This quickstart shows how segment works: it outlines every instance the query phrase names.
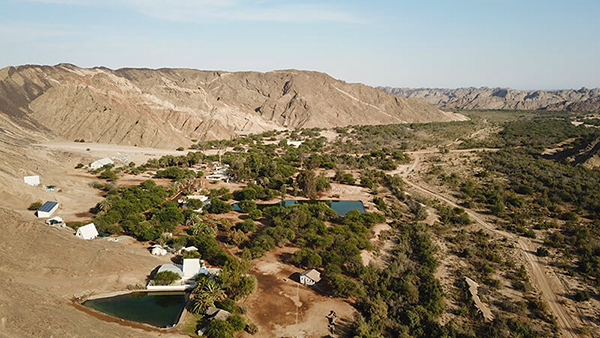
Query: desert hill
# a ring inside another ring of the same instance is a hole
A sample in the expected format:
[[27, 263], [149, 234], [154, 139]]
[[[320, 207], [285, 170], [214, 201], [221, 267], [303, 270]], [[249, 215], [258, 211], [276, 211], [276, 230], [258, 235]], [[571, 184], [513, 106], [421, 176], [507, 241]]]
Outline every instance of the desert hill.
[[236, 131], [261, 131], [286, 128], [307, 127], [328, 127], [365, 124], [380, 124], [461, 120], [463, 116], [442, 111], [418, 100], [400, 98], [361, 84], [349, 84], [322, 73], [292, 70], [274, 71], [270, 73], [205, 71], [186, 69], [125, 69], [113, 70], [103, 67], [87, 69], [68, 64], [53, 66], [28, 66], [8, 67], [0, 70], [0, 116], [21, 128], [37, 132], [51, 138], [58, 136], [68, 139], [83, 139], [97, 142], [158, 147], [188, 146], [191, 139], [206, 140], [232, 137]]
[[508, 88], [489, 88], [485, 87], [477, 88], [440, 89], [432, 88], [421, 88], [417, 89], [405, 88], [379, 87], [385, 92], [391, 93], [404, 98], [416, 98], [442, 109], [496, 109], [529, 110], [573, 111], [588, 112], [600, 112], [600, 88], [591, 89], [583, 88], [576, 90], [544, 91], [540, 90], [532, 91], [520, 91]]

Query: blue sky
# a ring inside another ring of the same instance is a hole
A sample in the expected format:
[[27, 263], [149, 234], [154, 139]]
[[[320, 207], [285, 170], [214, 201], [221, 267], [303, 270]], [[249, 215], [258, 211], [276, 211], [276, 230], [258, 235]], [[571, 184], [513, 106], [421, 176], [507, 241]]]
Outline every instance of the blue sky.
[[406, 87], [428, 87], [497, 86], [521, 89], [561, 89], [600, 86], [600, 1], [594, 0], [379, 0], [97, 0], [0, 0], [0, 67], [11, 65], [72, 63], [83, 67], [106, 66], [111, 68], [130, 67], [181, 67], [212, 70], [251, 70], [264, 71], [293, 68], [321, 71], [349, 82]]

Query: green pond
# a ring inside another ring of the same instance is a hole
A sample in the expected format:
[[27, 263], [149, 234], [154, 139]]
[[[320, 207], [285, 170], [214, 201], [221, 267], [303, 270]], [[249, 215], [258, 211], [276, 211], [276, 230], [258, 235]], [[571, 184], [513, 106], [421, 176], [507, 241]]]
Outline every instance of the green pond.
[[[326, 204], [340, 215], [345, 216], [348, 212], [352, 210], [356, 210], [361, 213], [365, 213], [364, 205], [362, 201], [336, 200], [285, 200], [283, 202], [285, 207], [288, 207], [294, 204], [301, 203], [317, 203], [321, 202]], [[276, 205], [280, 205], [280, 202], [275, 204], [259, 204], [258, 207], [264, 207]], [[241, 211], [238, 205], [234, 203], [234, 211]]]
[[83, 305], [103, 313], [119, 318], [131, 321], [148, 324], [161, 328], [173, 326], [177, 323], [186, 304], [185, 294], [180, 292], [135, 292], [128, 294], [105, 298], [96, 299], [85, 301]]

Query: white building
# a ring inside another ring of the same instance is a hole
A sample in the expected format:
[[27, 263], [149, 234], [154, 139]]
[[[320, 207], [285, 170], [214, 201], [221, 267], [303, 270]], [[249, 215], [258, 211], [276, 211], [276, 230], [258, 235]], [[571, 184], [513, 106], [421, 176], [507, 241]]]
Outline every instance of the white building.
[[85, 240], [90, 240], [94, 239], [98, 236], [98, 232], [94, 224], [95, 223], [90, 223], [77, 229], [76, 236]]
[[23, 178], [25, 183], [31, 186], [39, 186], [40, 184], [40, 177], [37, 175], [33, 175], [35, 176], [26, 176]]
[[47, 218], [51, 217], [54, 212], [59, 208], [59, 204], [58, 202], [50, 201], [46, 201], [37, 211], [37, 217], [40, 218]]
[[201, 268], [205, 268], [204, 261], [200, 262], [200, 259], [196, 258], [191, 258], [193, 259], [184, 259], [183, 261], [183, 265], [182, 269], [183, 273], [183, 279], [186, 280], [190, 280], [194, 279], [194, 277], [200, 273]]
[[113, 160], [109, 158], [103, 158], [93, 162], [88, 167], [93, 170], [99, 169], [105, 166], [105, 165], [114, 164]]
[[310, 269], [300, 273], [300, 283], [306, 285], [313, 285], [321, 280], [320, 274], [317, 270], [313, 269]]

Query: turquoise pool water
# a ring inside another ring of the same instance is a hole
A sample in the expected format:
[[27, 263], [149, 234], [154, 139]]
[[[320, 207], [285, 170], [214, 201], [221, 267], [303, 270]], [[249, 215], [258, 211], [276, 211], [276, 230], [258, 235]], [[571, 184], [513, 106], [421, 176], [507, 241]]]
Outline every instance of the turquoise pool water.
[[186, 302], [184, 293], [160, 292], [136, 292], [128, 294], [105, 298], [96, 299], [85, 301], [83, 305], [103, 313], [119, 318], [136, 322], [149, 324], [158, 327], [169, 327], [175, 325], [178, 321], [185, 306]]
[[[301, 203], [317, 203], [322, 202], [326, 204], [340, 215], [345, 216], [348, 212], [352, 210], [356, 210], [361, 213], [365, 213], [365, 209], [364, 205], [362, 201], [335, 200], [284, 200], [284, 206], [288, 207], [294, 204]], [[241, 211], [238, 205], [234, 204], [233, 206], [235, 211]], [[264, 205], [259, 204], [259, 207], [263, 207], [276, 205], [278, 204], [272, 204]]]

